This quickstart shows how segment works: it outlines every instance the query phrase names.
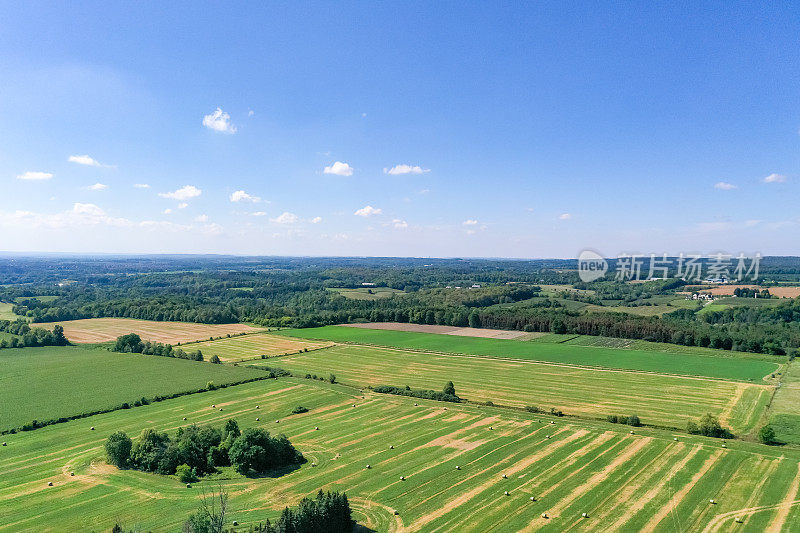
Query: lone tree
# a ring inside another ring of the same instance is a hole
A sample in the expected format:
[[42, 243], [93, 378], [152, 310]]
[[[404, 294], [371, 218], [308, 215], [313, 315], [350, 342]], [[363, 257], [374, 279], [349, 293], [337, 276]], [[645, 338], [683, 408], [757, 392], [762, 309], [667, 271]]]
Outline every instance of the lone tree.
[[126, 468], [130, 460], [132, 445], [131, 439], [123, 431], [117, 431], [109, 436], [106, 442], [105, 447], [106, 452], [109, 463], [113, 464], [119, 468]]
[[444, 386], [443, 391], [446, 395], [447, 394], [454, 396], [456, 395], [454, 385], [452, 381], [448, 381], [446, 385]]
[[777, 439], [776, 434], [773, 428], [769, 425], [765, 425], [759, 430], [758, 435], [759, 440], [763, 443], [768, 445], [772, 445], [777, 443]]

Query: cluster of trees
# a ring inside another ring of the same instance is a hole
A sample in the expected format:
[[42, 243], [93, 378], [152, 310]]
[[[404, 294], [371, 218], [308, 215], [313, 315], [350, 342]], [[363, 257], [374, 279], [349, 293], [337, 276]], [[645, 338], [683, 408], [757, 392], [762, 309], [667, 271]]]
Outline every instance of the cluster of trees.
[[304, 462], [303, 456], [289, 441], [285, 436], [272, 437], [264, 430], [251, 428], [241, 432], [236, 421], [230, 419], [221, 430], [213, 427], [192, 425], [178, 430], [174, 438], [163, 432], [152, 429], [145, 429], [134, 443], [123, 431], [114, 432], [106, 441], [105, 448], [109, 463], [121, 468], [129, 468], [167, 475], [178, 474], [181, 481], [190, 482], [203, 475], [214, 472], [218, 467], [233, 466], [244, 475], [262, 474], [272, 470]]
[[734, 291], [734, 295], [738, 297], [751, 298], [771, 298], [771, 295], [768, 289], [763, 289], [761, 290], [744, 287], [743, 288], [737, 287]]
[[[201, 350], [196, 350], [187, 352], [180, 348], [176, 348], [169, 344], [157, 343], [152, 343], [149, 341], [143, 341], [138, 334], [132, 333], [118, 337], [111, 351], [126, 353], [143, 353], [141, 354], [186, 359], [196, 361], [203, 361], [204, 357]], [[210, 361], [213, 363], [220, 363], [219, 359], [215, 354]]]
[[0, 320], [0, 332], [6, 332], [15, 336], [8, 339], [0, 339], [0, 349], [6, 348], [34, 347], [39, 346], [65, 346], [69, 344], [68, 340], [65, 336], [63, 327], [56, 324], [51, 332], [43, 328], [31, 328], [25, 320], [20, 319], [14, 321], [4, 320]]
[[642, 424], [638, 415], [632, 414], [634, 415], [611, 415], [607, 416], [607, 421], [612, 423], [616, 423], [628, 425], [635, 427], [641, 426]]
[[722, 427], [718, 419], [709, 413], [707, 413], [701, 417], [699, 423], [690, 420], [687, 424], [687, 432], [691, 434], [696, 434], [711, 437], [728, 439], [733, 437], [733, 435], [729, 429]]
[[320, 489], [315, 498], [303, 498], [296, 509], [284, 508], [280, 517], [273, 525], [268, 521], [261, 531], [265, 533], [352, 533], [354, 524], [348, 499], [345, 493], [333, 492], [323, 492]]
[[460, 397], [456, 395], [455, 388], [453, 382], [449, 381], [441, 391], [418, 389], [413, 389], [408, 385], [403, 388], [393, 386], [383, 385], [372, 387], [373, 391], [378, 393], [399, 395], [439, 401], [451, 402], [458, 403], [464, 401]]

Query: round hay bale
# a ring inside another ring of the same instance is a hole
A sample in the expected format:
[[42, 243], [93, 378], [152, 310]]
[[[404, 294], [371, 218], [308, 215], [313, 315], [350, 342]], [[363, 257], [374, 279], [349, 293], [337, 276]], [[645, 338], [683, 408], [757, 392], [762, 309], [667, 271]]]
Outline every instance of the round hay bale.
[[399, 515], [399, 511], [398, 510], [394, 510], [394, 515]]
[[316, 425], [314, 429], [315, 431], [319, 430], [319, 427], [317, 426]]
[[414, 406], [418, 406], [418, 403], [414, 403]]
[[550, 439], [551, 437], [550, 435], [546, 435], [545, 437], [546, 439]]
[[258, 416], [255, 420], [258, 422], [259, 420], [260, 422], [260, 418]]
[[724, 448], [726, 448], [727, 447], [725, 443], [722, 443], [721, 447]]
[[260, 409], [260, 407], [261, 406], [257, 405], [256, 404], [255, 409]]
[[634, 430], [630, 430], [630, 434], [635, 434]]
[[75, 476], [75, 472], [73, 471], [74, 472], [70, 472], [70, 476], [74, 477]]
[[555, 424], [555, 421], [550, 421], [550, 424]]
[[317, 466], [315, 462], [312, 462], [311, 465], [312, 467], [316, 467]]
[[509, 496], [509, 492], [508, 491], [504, 491], [504, 495], [507, 496]]
[[542, 513], [541, 517], [545, 519], [548, 519], [548, 517], [547, 513]]
[[678, 438], [676, 437], [673, 438], [674, 441], [678, 441]]
[[581, 518], [588, 518], [588, 513], [583, 512], [581, 516], [583, 517]]
[[744, 521], [742, 517], [736, 517], [735, 522], [738, 523], [743, 523], [743, 521]]
[[279, 423], [281, 421], [277, 420], [276, 419], [275, 423]]
[[444, 407], [444, 410], [448, 410], [448, 408], [446, 407]]
[[507, 475], [506, 474], [502, 474], [502, 478], [505, 479], [507, 479]]
[[192, 488], [191, 483], [186, 483], [186, 488], [191, 488], [191, 486]]
[[533, 496], [532, 496], [529, 498], [531, 502], [535, 502], [536, 500], [537, 499]]
[[239, 522], [234, 520], [232, 523], [233, 526], [238, 526], [239, 524], [237, 523]]
[[223, 410], [223, 408], [219, 408], [219, 411], [222, 412]]
[[390, 445], [389, 449], [394, 449], [394, 446], [392, 445]]
[[493, 426], [489, 426], [489, 430], [493, 430]]
[[94, 431], [95, 429], [95, 427], [93, 426], [89, 428], [91, 429], [89, 430]]
[[709, 503], [713, 505], [717, 503], [716, 502], [715, 499], [711, 499], [710, 498]]
[[7, 444], [8, 443], [4, 442], [3, 441], [2, 446], [7, 446]]
[[187, 419], [187, 417], [183, 417], [183, 421], [186, 421]]
[[366, 467], [366, 469], [371, 469], [371, 468], [370, 464], [367, 464]]
[[356, 406], [356, 404], [352, 404], [352, 407], [355, 408]]
[[400, 481], [405, 481], [405, 477], [404, 476], [400, 476]]
[[211, 407], [213, 408], [216, 408], [216, 405], [214, 404], [213, 403]]
[[460, 470], [460, 466], [457, 465], [455, 468], [456, 470]]
[[48, 486], [52, 487], [53, 486], [53, 482], [48, 482]]

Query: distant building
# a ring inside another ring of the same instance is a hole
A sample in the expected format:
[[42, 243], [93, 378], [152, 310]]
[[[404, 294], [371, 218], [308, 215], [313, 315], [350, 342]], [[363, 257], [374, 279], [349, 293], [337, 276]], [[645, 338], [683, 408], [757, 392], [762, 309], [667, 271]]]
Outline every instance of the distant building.
[[362, 282], [362, 286], [375, 286], [375, 283], [367, 282]]

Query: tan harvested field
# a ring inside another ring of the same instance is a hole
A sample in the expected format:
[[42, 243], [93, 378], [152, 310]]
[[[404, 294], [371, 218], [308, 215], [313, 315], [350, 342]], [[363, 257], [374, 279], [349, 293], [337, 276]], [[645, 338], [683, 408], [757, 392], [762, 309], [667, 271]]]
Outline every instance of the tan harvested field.
[[740, 288], [744, 288], [761, 290], [765, 288], [774, 296], [781, 298], [795, 298], [800, 297], [800, 286], [785, 286], [763, 287], [756, 285], [736, 284], [738, 285], [724, 285], [708, 288], [698, 289], [698, 292], [708, 293], [717, 296], [729, 296], [734, 294], [735, 289]]
[[375, 329], [397, 331], [403, 331], [425, 333], [430, 333], [483, 338], [506, 339], [527, 340], [545, 335], [547, 333], [529, 333], [518, 331], [464, 327], [388, 322], [375, 322], [373, 323], [349, 324], [342, 324], [343, 326], [368, 329]]
[[257, 332], [262, 330], [243, 324], [202, 324], [194, 323], [153, 321], [121, 318], [98, 318], [35, 324], [35, 326], [50, 329], [58, 323], [64, 327], [66, 337], [73, 343], [95, 343], [111, 341], [124, 334], [133, 333], [140, 335], [142, 339], [157, 342], [173, 344], [191, 342], [229, 334]]
[[200, 348], [206, 358], [216, 354], [221, 360], [228, 362], [252, 359], [260, 359], [262, 354], [269, 357], [299, 352], [303, 350], [313, 350], [335, 345], [327, 341], [309, 341], [265, 333], [259, 333], [191, 344], [187, 349]]

